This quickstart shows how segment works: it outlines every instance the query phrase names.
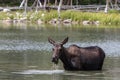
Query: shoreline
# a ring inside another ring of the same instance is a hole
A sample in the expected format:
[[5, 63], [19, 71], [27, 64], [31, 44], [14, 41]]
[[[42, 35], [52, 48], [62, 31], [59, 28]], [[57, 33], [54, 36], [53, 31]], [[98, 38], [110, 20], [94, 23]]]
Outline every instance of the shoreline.
[[100, 24], [99, 25], [91, 24], [86, 25], [74, 23], [58, 23], [52, 24], [54, 23], [50, 24], [52, 23], [40, 23], [36, 21], [37, 22], [26, 21], [28, 20], [22, 21], [22, 22], [18, 20], [17, 22], [16, 20], [14, 21], [10, 20], [12, 21], [7, 20], [9, 21], [4, 20], [0, 20], [0, 28], [3, 29], [9, 29], [13, 28], [20, 29], [24, 29], [25, 30], [29, 28], [32, 29], [47, 29], [48, 28], [49, 29], [54, 28], [58, 29], [56, 28], [61, 29], [67, 29], [65, 28], [75, 29], [88, 28], [88, 29], [91, 28], [96, 28], [100, 29], [98, 28], [102, 29], [101, 28], [105, 29], [106, 28], [110, 28], [115, 29], [115, 28], [119, 29], [120, 27], [119, 25], [110, 25], [112, 24], [108, 25], [104, 25]]
[[67, 19], [63, 20], [59, 19], [53, 19], [47, 22], [45, 22], [41, 20], [40, 19], [36, 21], [32, 21], [25, 19], [8, 19], [4, 20], [0, 20], [0, 22], [5, 23], [12, 24], [21, 23], [25, 23], [29, 22], [39, 24], [54, 24], [52, 25], [62, 24], [67, 25], [71, 24], [75, 25], [73, 24], [85, 25], [83, 26], [88, 25], [97, 25], [97, 26], [101, 24], [99, 23], [101, 22], [97, 21], [92, 22], [94, 21], [89, 21], [87, 20], [82, 22], [74, 21], [70, 20], [72, 19]]
[[24, 15], [23, 11], [14, 11], [2, 12], [1, 10], [0, 15], [0, 21], [4, 23], [12, 24], [21, 23], [28, 22], [40, 24], [55, 24], [53, 25], [60, 24], [66, 24], [64, 25], [71, 24], [87, 25], [98, 25], [96, 26], [101, 25], [119, 25], [120, 23], [120, 16], [119, 18], [120, 14], [118, 13], [106, 13], [108, 14], [104, 13], [100, 12], [101, 13], [84, 12], [76, 11], [69, 10], [65, 11], [61, 11], [61, 15], [60, 19], [58, 19], [58, 15], [57, 11], [54, 10], [49, 12], [40, 11], [38, 12], [30, 11], [25, 14]]

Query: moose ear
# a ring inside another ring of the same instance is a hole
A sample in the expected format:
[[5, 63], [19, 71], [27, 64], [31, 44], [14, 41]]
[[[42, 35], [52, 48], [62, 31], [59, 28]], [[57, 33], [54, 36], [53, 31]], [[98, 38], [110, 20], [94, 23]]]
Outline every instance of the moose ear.
[[67, 43], [69, 38], [67, 37], [60, 43], [63, 45]]
[[53, 41], [50, 37], [48, 37], [48, 41], [52, 44], [54, 45], [55, 43], [54, 39]]

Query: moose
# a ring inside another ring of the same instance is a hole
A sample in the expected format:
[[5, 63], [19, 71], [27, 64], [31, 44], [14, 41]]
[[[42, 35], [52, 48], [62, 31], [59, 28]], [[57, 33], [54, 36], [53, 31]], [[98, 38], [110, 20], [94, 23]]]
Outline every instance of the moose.
[[96, 46], [84, 47], [80, 47], [74, 44], [69, 46], [70, 47], [64, 48], [66, 47], [62, 46], [68, 42], [68, 37], [65, 38], [62, 42], [56, 43], [54, 40], [49, 37], [48, 40], [54, 47], [53, 50], [52, 61], [54, 64], [58, 64], [59, 60], [59, 58], [62, 62], [65, 70], [72, 71], [83, 70], [87, 71], [85, 70], [89, 71], [87, 70], [102, 70], [102, 68], [105, 56], [105, 53], [100, 47]]

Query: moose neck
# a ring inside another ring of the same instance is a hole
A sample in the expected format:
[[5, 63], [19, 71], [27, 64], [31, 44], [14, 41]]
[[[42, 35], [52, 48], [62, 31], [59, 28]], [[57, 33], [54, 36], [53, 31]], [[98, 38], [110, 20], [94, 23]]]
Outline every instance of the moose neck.
[[67, 70], [71, 69], [72, 66], [70, 61], [68, 57], [68, 53], [66, 49], [66, 48], [63, 47], [62, 51], [61, 52], [60, 59], [63, 63], [65, 69]]

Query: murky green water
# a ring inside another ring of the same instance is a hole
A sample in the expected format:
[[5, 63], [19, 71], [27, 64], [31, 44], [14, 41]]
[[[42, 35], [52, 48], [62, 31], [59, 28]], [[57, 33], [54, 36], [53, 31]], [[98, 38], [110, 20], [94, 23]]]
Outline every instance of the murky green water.
[[[0, 80], [119, 80], [120, 76], [120, 29], [118, 28], [105, 28], [91, 27], [87, 26], [85, 27], [81, 27], [77, 26], [77, 27], [72, 26], [60, 27], [61, 25], [54, 27], [48, 25], [44, 26], [41, 25], [37, 26], [29, 25], [29, 28], [25, 25], [20, 26], [5, 27], [1, 26], [0, 31]], [[76, 44], [83, 47], [88, 46], [92, 46], [96, 45], [101, 47], [106, 53], [107, 56], [104, 63], [103, 70], [101, 71], [73, 71], [75, 72], [68, 71], [64, 71], [61, 61], [58, 66], [53, 65], [51, 61], [51, 57], [52, 53], [51, 51], [52, 45], [48, 43], [47, 38], [50, 37], [57, 41], [60, 41], [66, 37], [67, 36], [69, 36], [69, 42], [64, 46], [66, 47], [72, 44]]]

